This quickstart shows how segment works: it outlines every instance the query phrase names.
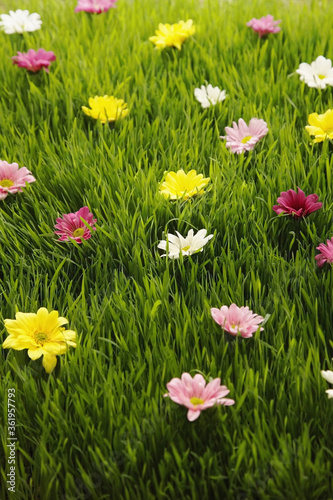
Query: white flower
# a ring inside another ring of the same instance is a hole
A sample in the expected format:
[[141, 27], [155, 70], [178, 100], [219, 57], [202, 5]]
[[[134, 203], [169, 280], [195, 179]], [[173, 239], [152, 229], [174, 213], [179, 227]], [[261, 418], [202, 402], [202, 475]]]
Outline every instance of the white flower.
[[176, 236], [172, 234], [168, 233], [167, 240], [163, 240], [158, 244], [158, 248], [165, 250], [169, 253], [161, 255], [161, 257], [168, 255], [169, 258], [174, 259], [179, 258], [181, 254], [184, 256], [191, 255], [200, 251], [203, 251], [203, 248], [206, 244], [214, 235], [210, 235], [206, 236], [208, 230], [204, 229], [199, 230], [195, 236], [193, 233], [193, 229], [190, 229], [185, 239], [178, 231]]
[[[333, 384], [333, 371], [326, 370], [328, 371], [321, 371], [321, 374], [324, 379], [328, 382], [332, 384]], [[329, 398], [333, 398], [333, 389], [330, 389], [325, 391], [328, 395]]]
[[310, 87], [321, 89], [325, 89], [327, 85], [333, 85], [333, 76], [332, 61], [322, 56], [318, 56], [317, 59], [310, 64], [306, 63], [301, 63], [299, 67], [296, 71], [300, 75], [300, 80], [306, 83]]
[[9, 14], [4, 14], [0, 15], [0, 28], [7, 34], [12, 34], [16, 33], [21, 34], [24, 32], [32, 32], [37, 30], [41, 28], [42, 21], [39, 14], [35, 13], [30, 14], [28, 10], [21, 11], [20, 9], [15, 11], [9, 11]]
[[219, 102], [223, 101], [227, 97], [226, 90], [221, 91], [218, 87], [213, 87], [210, 83], [206, 86], [202, 85], [201, 88], [196, 88], [194, 91], [195, 98], [200, 102], [203, 108], [207, 108], [211, 106], [211, 105], [215, 105]]

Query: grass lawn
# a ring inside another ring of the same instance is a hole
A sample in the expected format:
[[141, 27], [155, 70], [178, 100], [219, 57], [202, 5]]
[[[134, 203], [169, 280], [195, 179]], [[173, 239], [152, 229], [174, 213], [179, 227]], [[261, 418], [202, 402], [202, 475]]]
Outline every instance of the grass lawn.
[[[333, 109], [332, 86], [322, 90], [306, 86], [295, 72], [301, 62], [312, 62], [320, 55], [333, 59], [332, 1], [232, 0], [118, 0], [117, 8], [100, 15], [74, 12], [76, 0], [5, 0], [0, 3], [0, 13], [23, 8], [41, 14], [42, 29], [21, 35], [0, 33], [0, 159], [27, 167], [37, 181], [0, 202], [1, 264], [1, 344], [8, 336], [3, 319], [15, 319], [15, 312], [35, 312], [41, 307], [58, 311], [78, 335], [77, 347], [58, 357], [56, 369], [48, 376], [40, 360], [30, 361], [26, 350], [1, 349], [1, 499], [30, 500], [162, 500], [259, 499], [324, 500], [333, 499], [333, 406], [324, 391], [330, 388], [319, 371], [333, 369], [333, 271], [328, 263], [320, 270], [316, 264], [317, 246], [333, 236], [333, 159], [330, 141], [314, 145], [305, 129], [309, 114]], [[206, 379], [220, 377], [236, 405], [206, 409], [195, 422], [188, 422], [185, 408], [164, 397], [167, 382], [185, 372], [203, 374]], [[247, 339], [226, 334], [213, 320], [209, 308], [233, 304], [245, 306], [267, 319], [263, 329]], [[194, 170], [211, 179], [204, 194], [186, 200], [167, 201], [158, 191], [166, 171]], [[270, 132], [248, 154], [232, 154], [220, 138], [233, 121], [263, 118]], [[95, 233], [81, 244], [59, 241], [53, 231], [56, 218], [79, 209], [87, 205], [97, 220]], [[168, 232], [186, 234], [191, 228], [215, 235], [199, 254], [176, 260], [162, 258], [157, 246]], [[303, 220], [277, 216], [272, 208], [281, 192], [299, 187], [307, 194], [316, 193], [324, 207]], [[130, 114], [112, 125], [104, 125], [81, 112], [90, 97], [107, 94], [126, 100]], [[149, 40], [160, 23], [175, 23], [192, 18], [197, 31], [179, 50], [168, 48], [159, 53]], [[7, 389], [16, 389], [16, 493], [8, 491]], [[57, 54], [49, 73], [32, 74], [12, 64], [12, 55], [41, 47]], [[194, 97], [194, 89], [206, 82], [226, 90], [228, 99], [204, 110]], [[245, 23], [268, 13], [281, 20], [281, 32], [261, 39]]]

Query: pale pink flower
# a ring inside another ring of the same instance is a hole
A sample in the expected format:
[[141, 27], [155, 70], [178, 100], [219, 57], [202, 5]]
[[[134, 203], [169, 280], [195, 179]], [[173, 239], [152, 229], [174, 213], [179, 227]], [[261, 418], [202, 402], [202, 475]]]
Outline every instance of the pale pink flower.
[[[222, 329], [235, 336], [239, 335], [244, 338], [248, 338], [253, 336], [253, 333], [257, 331], [260, 323], [264, 321], [263, 317], [253, 313], [247, 306], [238, 307], [234, 302], [230, 307], [226, 306], [223, 306], [219, 309], [215, 308], [211, 308], [211, 314], [215, 322], [219, 324]], [[260, 331], [264, 330], [261, 326]]]
[[200, 416], [200, 412], [215, 405], [215, 404], [229, 406], [235, 404], [235, 401], [224, 397], [230, 392], [226, 386], [222, 386], [220, 378], [216, 378], [207, 384], [204, 378], [201, 374], [197, 374], [192, 378], [189, 373], [183, 373], [180, 378], [173, 378], [167, 385], [168, 393], [164, 394], [164, 397], [169, 396], [171, 400], [178, 404], [185, 406], [188, 410], [187, 417], [189, 421], [194, 421]]
[[94, 13], [99, 14], [103, 12], [107, 12], [110, 8], [115, 8], [117, 0], [78, 0], [78, 3], [75, 9], [75, 12], [84, 11], [90, 13]]
[[[82, 239], [88, 240], [87, 239], [91, 238], [91, 230], [97, 230], [93, 226], [97, 220], [93, 218], [93, 214], [89, 212], [89, 208], [85, 206], [75, 213], [63, 214], [63, 218], [57, 218], [56, 221], [57, 223], [54, 227], [59, 230], [54, 233], [61, 236], [59, 241], [67, 241], [74, 240], [78, 243], [82, 243]], [[87, 224], [91, 227], [87, 227], [86, 223]]]
[[274, 20], [274, 16], [268, 15], [258, 19], [254, 18], [249, 21], [246, 25], [250, 27], [259, 34], [260, 38], [265, 35], [269, 34], [270, 33], [277, 33], [282, 30], [281, 29], [281, 28], [276, 26], [282, 21], [280, 20]]
[[26, 183], [33, 183], [36, 179], [32, 176], [30, 171], [25, 167], [19, 168], [18, 164], [14, 163], [10, 164], [5, 161], [0, 161], [0, 200], [5, 199], [9, 193], [22, 192], [22, 188], [26, 186]]
[[314, 212], [322, 208], [322, 203], [318, 201], [318, 194], [311, 194], [305, 197], [305, 193], [298, 187], [298, 194], [292, 189], [285, 192], [282, 192], [277, 200], [279, 205], [274, 205], [272, 208], [277, 214], [284, 213], [288, 215], [293, 215], [295, 219], [299, 219], [305, 217]]
[[327, 261], [330, 265], [331, 264], [333, 263], [333, 238], [332, 236], [331, 240], [327, 239], [327, 244], [326, 246], [323, 242], [317, 247], [316, 247], [320, 252], [321, 253], [314, 257], [317, 261], [318, 267], [322, 267]]
[[49, 72], [48, 66], [52, 63], [51, 62], [56, 60], [55, 54], [51, 51], [46, 51], [43, 49], [39, 49], [37, 52], [33, 49], [31, 49], [26, 53], [17, 52], [17, 56], [12, 57], [13, 64], [15, 64], [19, 67], [25, 68], [29, 71], [34, 73], [38, 71], [43, 68], [47, 72]]
[[264, 120], [256, 118], [251, 118], [248, 126], [243, 119], [239, 119], [238, 124], [233, 121], [233, 128], [225, 126], [226, 136], [220, 136], [221, 139], [227, 139], [226, 147], [230, 148], [231, 152], [239, 154], [253, 149], [256, 143], [265, 136], [268, 132], [267, 124]]

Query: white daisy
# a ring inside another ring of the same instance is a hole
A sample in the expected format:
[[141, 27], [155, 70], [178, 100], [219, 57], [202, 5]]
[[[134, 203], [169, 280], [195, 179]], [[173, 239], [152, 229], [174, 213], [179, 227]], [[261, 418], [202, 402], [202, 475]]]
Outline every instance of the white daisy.
[[327, 85], [333, 85], [333, 74], [332, 61], [322, 56], [318, 56], [317, 59], [310, 64], [306, 63], [301, 63], [299, 67], [296, 71], [300, 76], [300, 80], [306, 83], [310, 87], [321, 89], [325, 89]]
[[199, 230], [195, 236], [193, 232], [193, 229], [190, 229], [185, 239], [179, 232], [176, 231], [177, 235], [178, 236], [168, 233], [167, 240], [161, 240], [158, 245], [158, 249], [159, 248], [168, 252], [169, 253], [161, 255], [161, 257], [167, 256], [172, 259], [176, 259], [180, 257], [180, 255], [186, 256], [191, 255], [200, 251], [203, 251], [203, 248], [206, 244], [214, 235], [210, 235], [206, 236], [208, 230], [204, 229]]
[[9, 14], [4, 14], [0, 15], [0, 28], [7, 34], [12, 34], [16, 33], [21, 34], [24, 32], [32, 32], [40, 29], [42, 22], [39, 14], [35, 13], [30, 14], [28, 10], [23, 11], [20, 9], [15, 11], [9, 11]]
[[[333, 384], [333, 371], [332, 371], [326, 370], [328, 371], [321, 371], [321, 374], [326, 381], [332, 384]], [[325, 391], [328, 395], [329, 398], [333, 398], [333, 389], [330, 389]]]
[[213, 87], [210, 83], [206, 86], [202, 85], [201, 88], [196, 88], [194, 91], [195, 98], [200, 102], [203, 108], [207, 108], [211, 106], [211, 105], [215, 105], [219, 102], [223, 101], [227, 96], [225, 89], [221, 91], [218, 87]]

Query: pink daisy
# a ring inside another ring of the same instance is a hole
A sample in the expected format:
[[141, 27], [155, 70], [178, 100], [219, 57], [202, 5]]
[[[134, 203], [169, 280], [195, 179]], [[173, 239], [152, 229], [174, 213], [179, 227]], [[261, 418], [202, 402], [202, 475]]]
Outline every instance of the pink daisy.
[[[54, 227], [59, 230], [54, 233], [61, 236], [59, 241], [69, 241], [73, 239], [78, 243], [82, 243], [82, 239], [88, 240], [87, 239], [91, 238], [91, 230], [97, 230], [93, 227], [97, 219], [93, 219], [93, 214], [89, 212], [89, 208], [85, 206], [75, 213], [63, 214], [63, 218], [57, 218], [56, 221], [57, 223]], [[90, 227], [85, 226], [86, 222]]]
[[18, 164], [14, 163], [10, 164], [5, 161], [0, 161], [0, 200], [5, 199], [9, 193], [22, 192], [22, 188], [26, 186], [26, 183], [31, 183], [37, 180], [32, 176], [30, 171], [25, 167], [19, 168]]
[[222, 386], [220, 378], [216, 378], [207, 384], [204, 378], [201, 374], [197, 374], [192, 378], [189, 373], [183, 373], [180, 378], [173, 378], [167, 385], [168, 393], [164, 394], [164, 397], [169, 396], [171, 400], [178, 404], [185, 406], [188, 410], [187, 417], [189, 421], [194, 421], [200, 416], [200, 412], [215, 405], [215, 404], [229, 406], [235, 404], [235, 401], [224, 397], [230, 392], [226, 386]]
[[304, 192], [298, 187], [298, 193], [291, 189], [286, 192], [282, 192], [280, 196], [277, 200], [279, 204], [272, 207], [277, 214], [284, 213], [289, 215], [293, 215], [295, 219], [299, 219], [305, 217], [323, 207], [321, 202], [317, 202], [318, 198], [317, 194], [313, 194], [306, 196]]
[[50, 72], [48, 68], [52, 61], [56, 60], [55, 54], [51, 51], [46, 51], [43, 49], [39, 49], [37, 52], [33, 49], [31, 49], [26, 53], [17, 52], [17, 56], [12, 57], [13, 63], [20, 67], [25, 68], [31, 72], [38, 72], [42, 67], [46, 72]]
[[332, 236], [331, 240], [327, 240], [327, 246], [323, 243], [320, 244], [317, 248], [320, 252], [321, 253], [314, 257], [317, 261], [318, 267], [322, 267], [327, 261], [330, 265], [331, 264], [333, 263], [333, 238]]
[[246, 25], [251, 28], [259, 34], [260, 38], [265, 35], [269, 34], [270, 33], [277, 33], [282, 30], [281, 29], [281, 28], [276, 26], [282, 21], [280, 20], [274, 20], [274, 16], [268, 15], [258, 19], [254, 18], [249, 21]]
[[[247, 306], [238, 307], [234, 302], [230, 307], [226, 306], [223, 306], [219, 309], [215, 308], [211, 308], [211, 314], [215, 322], [219, 324], [222, 329], [235, 336], [239, 335], [244, 338], [252, 337], [254, 332], [258, 330], [259, 325], [264, 319], [263, 317], [253, 313]], [[260, 331], [264, 330], [261, 326]]]
[[107, 12], [110, 8], [115, 8], [117, 0], [78, 0], [78, 3], [75, 9], [75, 12], [84, 11], [86, 12], [99, 14], [103, 12]]
[[239, 154], [253, 149], [256, 143], [265, 136], [268, 132], [267, 124], [264, 120], [256, 118], [251, 118], [248, 126], [243, 119], [238, 119], [238, 125], [233, 121], [233, 128], [225, 126], [226, 136], [222, 136], [219, 138], [227, 140], [226, 147], [230, 148], [231, 152]]

